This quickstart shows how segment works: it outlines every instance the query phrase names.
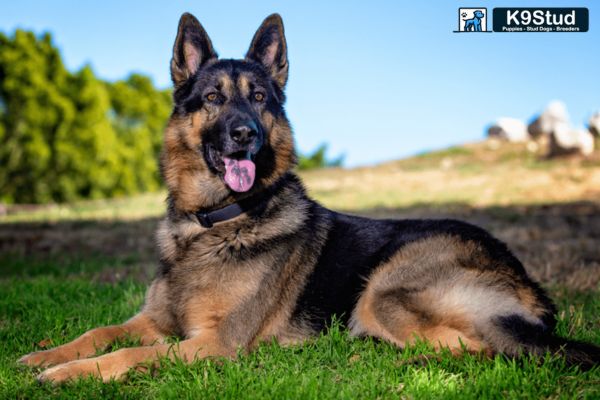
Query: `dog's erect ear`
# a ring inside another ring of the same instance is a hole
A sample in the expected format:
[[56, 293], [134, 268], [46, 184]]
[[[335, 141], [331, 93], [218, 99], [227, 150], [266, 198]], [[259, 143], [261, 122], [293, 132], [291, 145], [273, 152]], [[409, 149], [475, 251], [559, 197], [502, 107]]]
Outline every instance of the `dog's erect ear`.
[[281, 17], [277, 14], [273, 14], [265, 19], [255, 34], [249, 49], [246, 55], [247, 59], [259, 62], [263, 65], [282, 89], [283, 89], [287, 81], [288, 73], [287, 44], [285, 39], [283, 23]]
[[185, 12], [181, 17], [179, 22], [178, 31], [173, 50], [173, 56], [171, 62], [171, 76], [175, 86], [179, 86], [196, 73], [202, 64], [211, 59], [219, 57], [214, 50], [211, 41], [203, 27], [193, 15]]

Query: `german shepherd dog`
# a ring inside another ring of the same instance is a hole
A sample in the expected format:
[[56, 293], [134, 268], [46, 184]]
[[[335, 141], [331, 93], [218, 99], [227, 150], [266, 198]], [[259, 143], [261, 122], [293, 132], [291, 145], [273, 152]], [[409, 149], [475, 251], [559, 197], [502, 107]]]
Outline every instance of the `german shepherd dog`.
[[[42, 381], [60, 382], [87, 374], [106, 380], [123, 377], [128, 370], [167, 357], [188, 362], [208, 357], [235, 357], [239, 349], [251, 350], [260, 342], [275, 339], [283, 345], [303, 342], [327, 327], [336, 314], [355, 336], [370, 335], [402, 347], [418, 339], [459, 354], [464, 351], [516, 356], [524, 352], [543, 356], [547, 351], [564, 356], [569, 363], [590, 367], [600, 361], [600, 350], [596, 346], [560, 338], [553, 334], [555, 306], [504, 244], [476, 226], [453, 220], [375, 220], [333, 212], [310, 199], [294, 170], [296, 159], [292, 134], [283, 106], [289, 64], [281, 16], [272, 14], [259, 27], [243, 60], [219, 59], [208, 36], [195, 17], [187, 13], [181, 16], [171, 62], [171, 73], [174, 84], [174, 109], [165, 131], [161, 170], [169, 192], [167, 215], [156, 232], [161, 261], [158, 273], [148, 290], [143, 308], [137, 315], [121, 325], [96, 328], [59, 347], [26, 355], [19, 362], [50, 368], [39, 374]], [[138, 337], [142, 346], [120, 350], [93, 358], [96, 352], [122, 337]], [[173, 335], [182, 338], [177, 344], [169, 344], [164, 339]]]

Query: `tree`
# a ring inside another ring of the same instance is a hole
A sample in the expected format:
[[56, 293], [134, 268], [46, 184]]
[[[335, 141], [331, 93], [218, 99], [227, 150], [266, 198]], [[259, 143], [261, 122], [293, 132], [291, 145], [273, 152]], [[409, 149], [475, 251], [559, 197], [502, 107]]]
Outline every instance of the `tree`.
[[52, 146], [56, 135], [69, 131], [74, 116], [75, 110], [66, 92], [69, 76], [63, 65], [58, 51], [53, 47], [50, 35], [46, 34], [39, 40], [30, 32], [17, 30], [11, 39], [0, 32], [0, 96], [4, 109], [0, 116], [0, 139], [2, 143], [0, 147], [0, 200], [6, 202], [45, 202], [53, 199], [51, 183], [55, 175], [52, 168], [54, 153]]
[[122, 171], [120, 186], [136, 191], [156, 190], [160, 181], [157, 160], [162, 143], [162, 134], [171, 109], [171, 96], [170, 91], [160, 91], [155, 88], [149, 78], [138, 74], [133, 74], [125, 80], [107, 84], [112, 106], [110, 118], [120, 140], [120, 153], [126, 166]]
[[334, 159], [328, 159], [326, 154], [327, 152], [327, 144], [321, 144], [312, 154], [304, 155], [299, 155], [298, 169], [303, 170], [342, 166], [344, 158], [343, 154]]
[[86, 66], [82, 70], [71, 76], [68, 83], [69, 97], [75, 111], [71, 119], [68, 131], [62, 130], [55, 135], [52, 145], [54, 160], [52, 167], [56, 176], [53, 182], [53, 194], [52, 199], [58, 201], [69, 201], [81, 198], [100, 198], [122, 193], [117, 190], [119, 179], [119, 172], [123, 166], [119, 151], [119, 141], [113, 127], [107, 117], [110, 109], [110, 102], [108, 93], [104, 84], [96, 79], [90, 67]]
[[49, 34], [37, 38], [33, 33], [17, 30], [11, 38], [0, 32], [0, 168], [0, 202], [42, 203], [52, 201], [69, 201], [82, 198], [98, 198], [154, 190], [160, 187], [157, 159], [161, 144], [162, 132], [171, 108], [170, 92], [157, 90], [149, 78], [135, 73], [125, 80], [112, 83], [104, 82], [96, 78], [89, 65], [72, 74], [66, 70]]

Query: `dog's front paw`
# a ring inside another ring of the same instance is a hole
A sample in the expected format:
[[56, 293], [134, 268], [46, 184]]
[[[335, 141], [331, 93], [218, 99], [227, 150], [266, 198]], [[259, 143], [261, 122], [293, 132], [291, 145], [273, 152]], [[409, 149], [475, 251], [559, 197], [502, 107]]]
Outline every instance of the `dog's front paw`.
[[44, 367], [61, 364], [71, 360], [62, 352], [52, 349], [50, 350], [34, 352], [28, 354], [20, 358], [17, 362], [23, 365]]
[[121, 380], [125, 378], [129, 369], [127, 365], [113, 365], [100, 358], [84, 359], [72, 361], [52, 367], [44, 371], [37, 376], [38, 381], [42, 382], [61, 383], [79, 378], [94, 377], [102, 379], [105, 383], [111, 380]]
[[73, 372], [66, 364], [62, 364], [48, 369], [41, 373], [36, 377], [39, 382], [61, 383], [74, 378], [75, 376]]
[[100, 376], [97, 366], [87, 360], [77, 360], [55, 366], [44, 371], [37, 376], [37, 380], [40, 382], [48, 382], [57, 384], [76, 379], [80, 377], [93, 376]]

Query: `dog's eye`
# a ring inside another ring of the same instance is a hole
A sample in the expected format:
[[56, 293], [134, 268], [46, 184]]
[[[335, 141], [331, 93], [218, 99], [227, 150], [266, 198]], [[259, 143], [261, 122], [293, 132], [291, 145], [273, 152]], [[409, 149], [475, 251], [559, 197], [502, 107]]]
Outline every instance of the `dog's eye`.
[[212, 102], [216, 101], [218, 97], [217, 93], [212, 92], [206, 95], [206, 99], [210, 102]]
[[260, 92], [255, 92], [254, 95], [254, 100], [258, 102], [262, 102], [264, 99], [264, 94]]

